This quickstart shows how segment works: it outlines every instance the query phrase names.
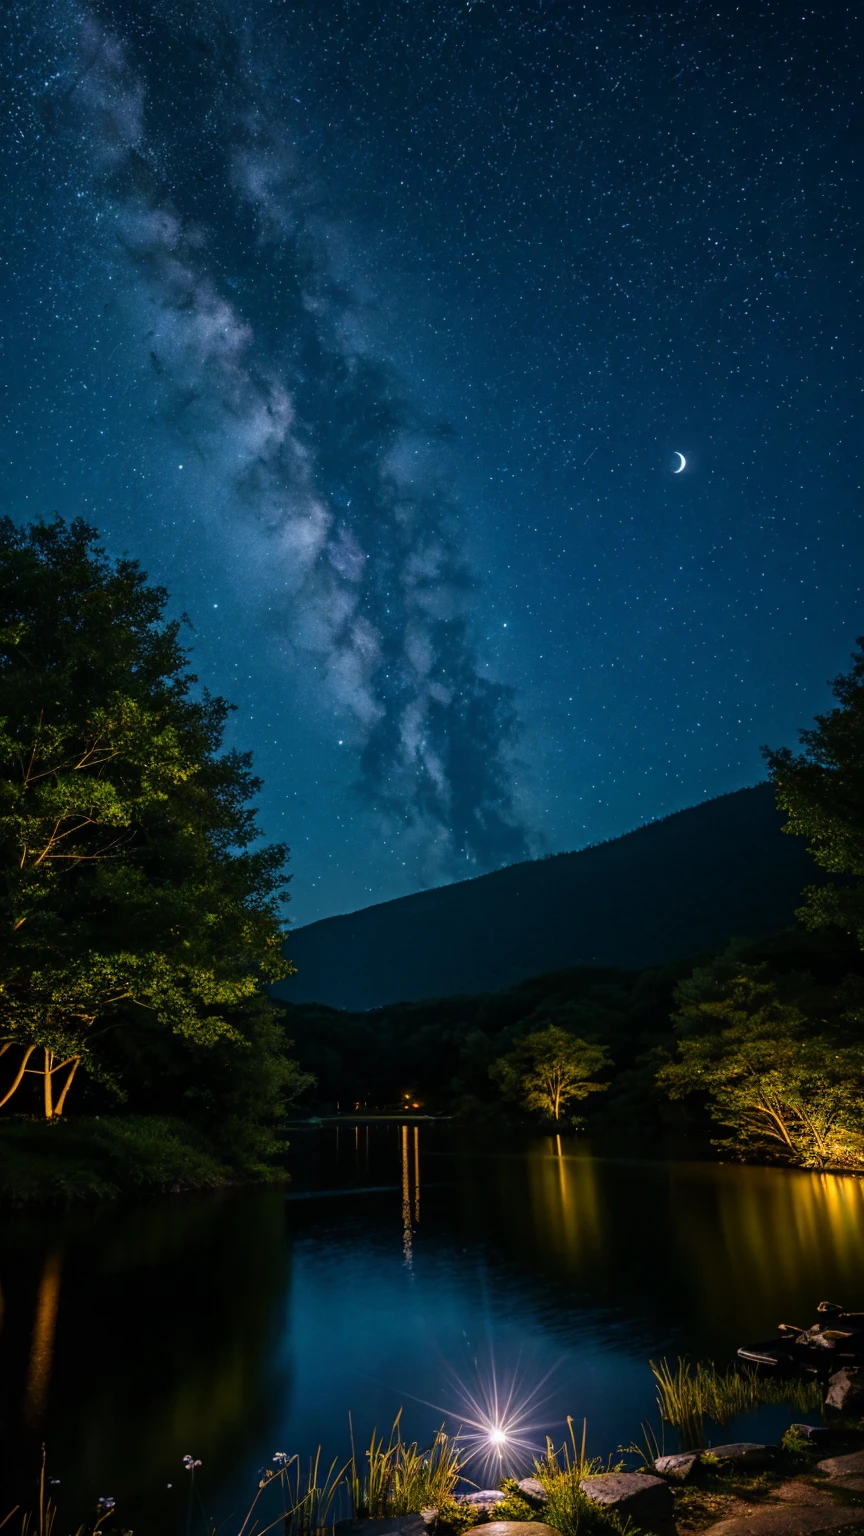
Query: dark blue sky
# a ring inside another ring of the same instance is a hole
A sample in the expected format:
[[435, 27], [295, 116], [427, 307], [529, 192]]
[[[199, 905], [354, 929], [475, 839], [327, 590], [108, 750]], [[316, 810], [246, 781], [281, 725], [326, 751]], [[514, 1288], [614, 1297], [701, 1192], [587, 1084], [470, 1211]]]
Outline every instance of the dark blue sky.
[[432, 0], [129, 0], [19, 4], [2, 9], [4, 72], [13, 82], [5, 134], [1, 463], [12, 515], [83, 514], [101, 528], [110, 552], [132, 552], [190, 616], [197, 672], [240, 706], [233, 727], [264, 775], [263, 825], [293, 848], [295, 921], [305, 921], [540, 852], [577, 847], [760, 777], [759, 744], [791, 741], [827, 696], [864, 623], [861, 497], [861, 96], [853, 7], [680, 2], [672, 5]]

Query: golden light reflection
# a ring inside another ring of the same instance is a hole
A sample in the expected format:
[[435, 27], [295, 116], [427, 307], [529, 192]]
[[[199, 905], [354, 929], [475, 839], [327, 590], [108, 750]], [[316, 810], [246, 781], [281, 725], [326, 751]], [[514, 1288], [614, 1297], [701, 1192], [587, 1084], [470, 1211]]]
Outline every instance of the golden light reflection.
[[[726, 1320], [739, 1326], [744, 1317], [806, 1324], [815, 1303], [822, 1298], [844, 1301], [857, 1295], [864, 1266], [864, 1184], [860, 1179], [844, 1175], [752, 1167], [671, 1165], [670, 1211], [674, 1213], [678, 1243], [688, 1256], [688, 1267], [700, 1283], [705, 1311], [715, 1323]], [[784, 1316], [768, 1319], [768, 1310], [784, 1307]]]
[[409, 1269], [413, 1269], [413, 1235], [408, 1140], [408, 1125], [402, 1125], [401, 1130], [402, 1164], [402, 1214], [404, 1262]]
[[25, 1395], [25, 1416], [31, 1425], [37, 1425], [44, 1415], [52, 1368], [61, 1279], [61, 1253], [55, 1249], [46, 1256], [38, 1292]]
[[567, 1150], [559, 1133], [542, 1142], [529, 1156], [530, 1207], [538, 1238], [549, 1251], [570, 1270], [575, 1269], [590, 1254], [597, 1254], [602, 1247], [603, 1236], [597, 1162]]
[[413, 1266], [413, 1234], [414, 1226], [419, 1224], [420, 1214], [419, 1134], [419, 1127], [413, 1127], [413, 1198], [412, 1193], [411, 1160], [408, 1125], [402, 1125], [401, 1130], [401, 1154], [403, 1251], [405, 1264], [410, 1270]]

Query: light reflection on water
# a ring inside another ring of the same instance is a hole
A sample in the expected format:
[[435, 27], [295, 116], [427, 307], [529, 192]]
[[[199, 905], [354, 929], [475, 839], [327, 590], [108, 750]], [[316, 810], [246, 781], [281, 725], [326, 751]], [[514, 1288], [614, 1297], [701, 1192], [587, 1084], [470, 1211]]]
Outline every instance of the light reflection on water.
[[202, 1458], [201, 1480], [215, 1517], [227, 1516], [276, 1449], [306, 1453], [322, 1441], [327, 1459], [346, 1450], [349, 1408], [360, 1438], [389, 1424], [401, 1404], [409, 1435], [429, 1439], [449, 1406], [458, 1421], [460, 1393], [484, 1391], [494, 1358], [501, 1382], [517, 1376], [527, 1393], [546, 1378], [534, 1427], [540, 1443], [547, 1427], [560, 1435], [566, 1413], [589, 1418], [589, 1448], [604, 1454], [639, 1434], [640, 1421], [655, 1416], [648, 1358], [683, 1353], [725, 1362], [739, 1343], [768, 1335], [779, 1320], [807, 1323], [822, 1297], [864, 1305], [864, 1183], [851, 1178], [705, 1163], [595, 1156], [578, 1140], [554, 1137], [495, 1152], [449, 1141], [439, 1129], [409, 1123], [342, 1128], [296, 1136], [294, 1196], [319, 1191], [331, 1198], [286, 1199], [281, 1190], [254, 1190], [4, 1221], [0, 1264], [6, 1323], [0, 1336], [0, 1409], [6, 1429], [2, 1488], [28, 1498], [30, 1472], [43, 1436], [75, 1518], [106, 1490], [123, 1501], [124, 1521], [154, 1531], [178, 1529], [183, 1522], [182, 1455]]

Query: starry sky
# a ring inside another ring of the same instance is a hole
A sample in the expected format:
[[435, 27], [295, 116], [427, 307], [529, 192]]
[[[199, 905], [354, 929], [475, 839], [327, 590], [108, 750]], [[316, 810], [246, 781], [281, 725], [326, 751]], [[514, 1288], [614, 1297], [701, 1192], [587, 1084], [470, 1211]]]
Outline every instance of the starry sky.
[[760, 744], [791, 742], [828, 695], [864, 625], [860, 439], [861, 369], [861, 85], [852, 5], [605, 0], [19, 0], [0, 9], [4, 78], [0, 463], [7, 509], [20, 521], [57, 510], [96, 523], [111, 554], [133, 553], [189, 619], [196, 672], [238, 705], [231, 736], [256, 754], [264, 831], [292, 845], [294, 921], [301, 923], [539, 854], [580, 847], [761, 777]]

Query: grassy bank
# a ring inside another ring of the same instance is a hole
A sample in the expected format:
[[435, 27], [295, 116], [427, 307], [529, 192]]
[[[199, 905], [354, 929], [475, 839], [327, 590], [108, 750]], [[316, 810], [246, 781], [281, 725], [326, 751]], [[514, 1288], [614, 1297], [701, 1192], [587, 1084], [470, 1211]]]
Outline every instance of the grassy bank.
[[114, 1116], [75, 1119], [53, 1124], [30, 1121], [11, 1122], [0, 1127], [0, 1205], [19, 1205], [113, 1198], [126, 1194], [207, 1189], [279, 1177], [281, 1172], [256, 1161], [228, 1157], [224, 1148], [216, 1148], [195, 1126], [175, 1118], [159, 1116]]

